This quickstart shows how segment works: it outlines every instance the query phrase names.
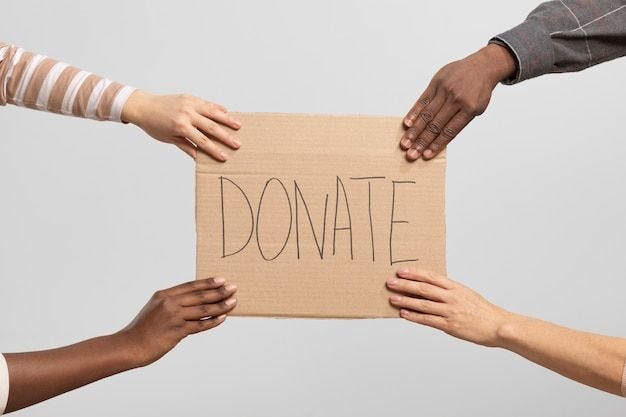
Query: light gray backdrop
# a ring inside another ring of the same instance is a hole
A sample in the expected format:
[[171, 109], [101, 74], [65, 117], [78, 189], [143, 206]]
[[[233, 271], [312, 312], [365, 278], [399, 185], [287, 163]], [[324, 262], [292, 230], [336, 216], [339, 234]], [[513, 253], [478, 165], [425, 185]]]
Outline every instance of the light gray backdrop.
[[[241, 111], [403, 115], [439, 67], [480, 47], [492, 36], [522, 21], [538, 0], [462, 2], [418, 1], [135, 1], [3, 0], [1, 8], [0, 38], [155, 93], [191, 92]], [[473, 122], [450, 148], [447, 184], [448, 261], [450, 274], [506, 308], [581, 329], [626, 337], [626, 273], [623, 269], [626, 233], [624, 102], [626, 59], [574, 74], [545, 76], [513, 87], [498, 86], [487, 113]], [[194, 278], [194, 165], [180, 150], [154, 142], [133, 126], [86, 121], [9, 107], [0, 109], [0, 351], [46, 349], [114, 331], [127, 324], [154, 290]], [[624, 415], [626, 403], [619, 398], [576, 384], [505, 351], [479, 347], [400, 320], [325, 321], [234, 318], [215, 331], [190, 338], [153, 366], [116, 376], [19, 413], [25, 416], [165, 416], [173, 415], [270, 416], [427, 415], [431, 416]]]

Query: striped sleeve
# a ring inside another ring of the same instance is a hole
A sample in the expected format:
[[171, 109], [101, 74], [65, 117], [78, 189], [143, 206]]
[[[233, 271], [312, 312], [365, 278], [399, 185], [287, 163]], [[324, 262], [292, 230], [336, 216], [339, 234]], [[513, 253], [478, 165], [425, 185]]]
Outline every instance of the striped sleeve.
[[9, 376], [7, 364], [4, 355], [0, 354], [0, 414], [3, 414], [6, 408], [8, 402], [9, 388]]
[[135, 89], [82, 70], [43, 55], [28, 52], [18, 47], [0, 43], [0, 105], [12, 104], [18, 106], [66, 115], [99, 120], [121, 121], [122, 108]]

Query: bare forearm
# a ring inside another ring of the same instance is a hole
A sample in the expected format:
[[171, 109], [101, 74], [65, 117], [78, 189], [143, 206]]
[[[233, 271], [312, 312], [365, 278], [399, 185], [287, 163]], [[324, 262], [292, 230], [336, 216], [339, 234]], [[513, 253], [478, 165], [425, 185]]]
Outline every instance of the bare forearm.
[[11, 412], [45, 400], [101, 379], [139, 366], [134, 353], [127, 341], [123, 332], [91, 339], [65, 347], [43, 351], [23, 353], [12, 353], [4, 355], [8, 365], [10, 386], [9, 397], [6, 411]]
[[500, 341], [498, 345], [522, 356], [542, 366], [550, 369], [566, 377], [596, 388], [615, 394], [621, 395], [622, 378], [626, 356], [626, 339], [593, 334], [574, 330], [532, 318], [516, 315], [511, 315], [498, 332]]

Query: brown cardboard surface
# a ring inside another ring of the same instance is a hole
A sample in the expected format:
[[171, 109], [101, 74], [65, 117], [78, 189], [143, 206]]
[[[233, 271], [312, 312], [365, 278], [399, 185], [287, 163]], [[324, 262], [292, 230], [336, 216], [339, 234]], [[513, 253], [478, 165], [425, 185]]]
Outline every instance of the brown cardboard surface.
[[238, 305], [231, 315], [250, 316], [315, 317], [340, 318], [398, 317], [397, 311], [389, 306], [385, 280], [401, 266], [419, 267], [445, 273], [445, 152], [431, 162], [408, 163], [398, 144], [402, 132], [401, 119], [394, 117], [342, 116], [255, 113], [238, 115], [244, 126], [237, 134], [243, 145], [237, 152], [231, 152], [229, 162], [221, 163], [199, 153], [196, 168], [197, 277], [221, 276], [238, 285]]

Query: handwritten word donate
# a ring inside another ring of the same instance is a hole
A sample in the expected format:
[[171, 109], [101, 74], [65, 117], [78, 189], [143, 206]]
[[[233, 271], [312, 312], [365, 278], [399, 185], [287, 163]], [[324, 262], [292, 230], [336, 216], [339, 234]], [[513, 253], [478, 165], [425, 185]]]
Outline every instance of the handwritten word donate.
[[[382, 176], [342, 178], [338, 175], [329, 183], [334, 185], [328, 192], [319, 192], [319, 184], [315, 185], [316, 197], [307, 196], [308, 189], [299, 184], [298, 180], [287, 181], [280, 178], [254, 178], [259, 181], [256, 187], [250, 186], [250, 178], [238, 178], [234, 175], [218, 177], [221, 212], [221, 257], [225, 258], [255, 251], [264, 261], [272, 261], [280, 257], [290, 243], [295, 245], [295, 255], [299, 260], [305, 239], [312, 239], [320, 259], [324, 259], [330, 254], [334, 255], [341, 249], [348, 250], [351, 259], [355, 259], [354, 243], [371, 247], [371, 261], [376, 262], [377, 247], [386, 250], [389, 264], [414, 261], [419, 259], [397, 259], [394, 255], [394, 231], [407, 226], [409, 219], [400, 218], [396, 207], [402, 199], [407, 206], [407, 188], [416, 185], [414, 180], [391, 180]], [[384, 239], [375, 231], [380, 230], [381, 222], [386, 226]], [[356, 216], [369, 220], [364, 222], [352, 221]], [[355, 242], [355, 235], [367, 236], [367, 240], [361, 239]], [[376, 210], [377, 206], [390, 207], [385, 210]]]

